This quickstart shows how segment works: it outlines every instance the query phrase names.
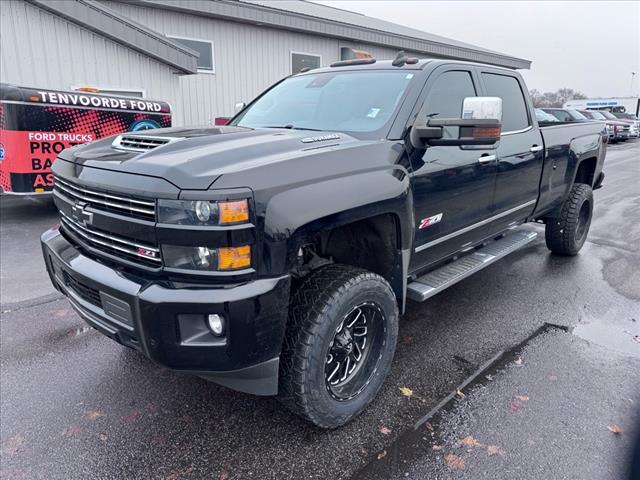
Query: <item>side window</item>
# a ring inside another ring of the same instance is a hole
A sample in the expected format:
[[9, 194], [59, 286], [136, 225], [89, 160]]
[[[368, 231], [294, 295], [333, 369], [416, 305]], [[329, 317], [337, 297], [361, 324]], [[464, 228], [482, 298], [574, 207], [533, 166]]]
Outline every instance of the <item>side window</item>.
[[[421, 116], [429, 118], [460, 118], [462, 115], [462, 110], [464, 98], [477, 96], [470, 71], [447, 71], [439, 76], [429, 90], [429, 92]], [[457, 137], [457, 127], [445, 127], [444, 132], [444, 138], [453, 138]]]
[[482, 73], [483, 80], [487, 91], [487, 96], [501, 97], [503, 101], [502, 132], [511, 132], [527, 128], [530, 124], [527, 111], [525, 99], [518, 80], [514, 77], [489, 73]]

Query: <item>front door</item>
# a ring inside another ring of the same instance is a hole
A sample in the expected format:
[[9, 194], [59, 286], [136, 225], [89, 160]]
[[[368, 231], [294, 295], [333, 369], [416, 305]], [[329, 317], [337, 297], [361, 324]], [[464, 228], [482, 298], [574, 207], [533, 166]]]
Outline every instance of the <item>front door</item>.
[[[465, 247], [474, 235], [474, 230], [492, 215], [491, 211], [495, 181], [497, 161], [495, 149], [482, 147], [435, 146], [410, 154], [412, 170], [412, 186], [414, 198], [415, 225], [414, 242], [410, 270], [415, 271], [432, 264]], [[434, 72], [427, 81], [425, 99], [417, 118], [461, 118], [464, 98], [478, 96], [477, 79], [471, 70], [458, 68], [444, 67]], [[443, 136], [455, 139], [458, 135], [457, 127], [446, 127]]]

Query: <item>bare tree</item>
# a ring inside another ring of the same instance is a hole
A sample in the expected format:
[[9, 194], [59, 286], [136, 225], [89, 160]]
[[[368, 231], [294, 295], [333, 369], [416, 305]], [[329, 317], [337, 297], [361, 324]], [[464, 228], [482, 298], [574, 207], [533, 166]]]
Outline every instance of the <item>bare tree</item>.
[[570, 100], [587, 98], [588, 97], [581, 92], [568, 88], [562, 88], [554, 92], [548, 92], [542, 93], [534, 88], [530, 92], [535, 108], [556, 107], [562, 107], [564, 103]]

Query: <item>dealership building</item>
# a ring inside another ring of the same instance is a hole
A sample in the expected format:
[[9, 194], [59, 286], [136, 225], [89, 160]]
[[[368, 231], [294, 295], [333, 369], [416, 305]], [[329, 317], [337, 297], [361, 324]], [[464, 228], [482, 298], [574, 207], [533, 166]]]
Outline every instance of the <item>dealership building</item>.
[[352, 58], [365, 52], [380, 60], [394, 58], [400, 49], [416, 57], [449, 58], [487, 63], [517, 69], [529, 69], [530, 61], [356, 13], [300, 0], [269, 1], [247, 0], [4, 0], [0, 2], [0, 31], [2, 38], [0, 61], [0, 81], [28, 87], [65, 90], [92, 87], [102, 92], [164, 100], [173, 106], [175, 125], [211, 124], [215, 117], [233, 114], [235, 103], [250, 100], [272, 83], [305, 67], [325, 66], [338, 60]]

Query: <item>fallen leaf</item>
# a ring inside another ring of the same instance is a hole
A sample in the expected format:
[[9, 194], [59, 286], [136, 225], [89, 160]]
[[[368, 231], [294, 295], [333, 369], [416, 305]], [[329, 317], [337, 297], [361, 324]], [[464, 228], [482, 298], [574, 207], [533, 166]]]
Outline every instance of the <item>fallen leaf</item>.
[[381, 452], [377, 455], [377, 459], [380, 460], [386, 456], [387, 455], [387, 451], [385, 450]]
[[383, 426], [378, 430], [384, 435], [389, 435], [392, 431], [392, 430], [384, 426]]
[[454, 454], [446, 454], [444, 457], [448, 467], [455, 470], [460, 470], [464, 469], [465, 465], [464, 459]]
[[81, 428], [77, 426], [73, 425], [75, 426], [71, 426], [64, 430], [63, 435], [64, 436], [68, 438], [77, 436], [81, 432]]
[[521, 401], [525, 402], [529, 400], [529, 397], [526, 395], [517, 395], [515, 398]]
[[105, 414], [99, 411], [91, 410], [93, 411], [90, 411], [85, 414], [85, 418], [89, 420], [93, 421], [100, 417], [105, 416]]
[[515, 364], [518, 365], [522, 365], [523, 363], [523, 361], [521, 357], [517, 357], [514, 361]]
[[138, 418], [140, 414], [139, 415], [139, 411], [134, 409], [135, 410], [131, 410], [124, 418], [124, 421], [127, 422], [135, 422]]
[[229, 476], [227, 472], [224, 470], [222, 470], [219, 475], [219, 480], [228, 480]]
[[498, 454], [502, 455], [503, 454], [502, 450], [498, 447], [493, 445], [489, 445], [488, 447], [487, 445], [487, 451], [488, 455], [493, 455]]
[[465, 398], [466, 396], [462, 391], [458, 390], [456, 391], [456, 395], [460, 397], [461, 398]]
[[485, 375], [485, 378], [490, 381], [494, 380], [493, 379], [493, 376], [489, 374]]
[[523, 408], [521, 403], [519, 401], [515, 400], [511, 402], [510, 407], [510, 411], [515, 414], [520, 413], [522, 409]]
[[426, 426], [424, 427], [431, 431], [434, 431], [434, 427], [433, 426], [430, 422], [426, 421], [424, 425]]
[[401, 344], [406, 345], [411, 345], [413, 342], [413, 338], [412, 336], [404, 335], [400, 341]]
[[406, 387], [399, 387], [399, 389], [402, 395], [409, 397], [413, 396], [413, 392], [410, 388]]
[[14, 454], [18, 452], [25, 444], [25, 438], [22, 434], [18, 433], [8, 439], [3, 450], [5, 453]]
[[439, 445], [434, 445], [436, 444], [432, 445], [432, 449], [437, 451], [442, 450], [443, 447]]
[[482, 447], [483, 445], [478, 441], [476, 439], [469, 435], [459, 440], [459, 444], [467, 446], [476, 447]]
[[608, 427], [608, 428], [612, 433], [617, 434], [621, 434], [623, 433], [623, 429], [619, 426], [616, 424], [613, 425]]
[[189, 467], [189, 468], [183, 471], [176, 470], [172, 470], [169, 475], [164, 479], [166, 480], [177, 480], [181, 478], [184, 478], [184, 476], [189, 474], [193, 469], [193, 467]]
[[108, 435], [105, 433], [100, 433], [99, 436], [100, 440], [104, 442], [106, 442], [108, 438]]

